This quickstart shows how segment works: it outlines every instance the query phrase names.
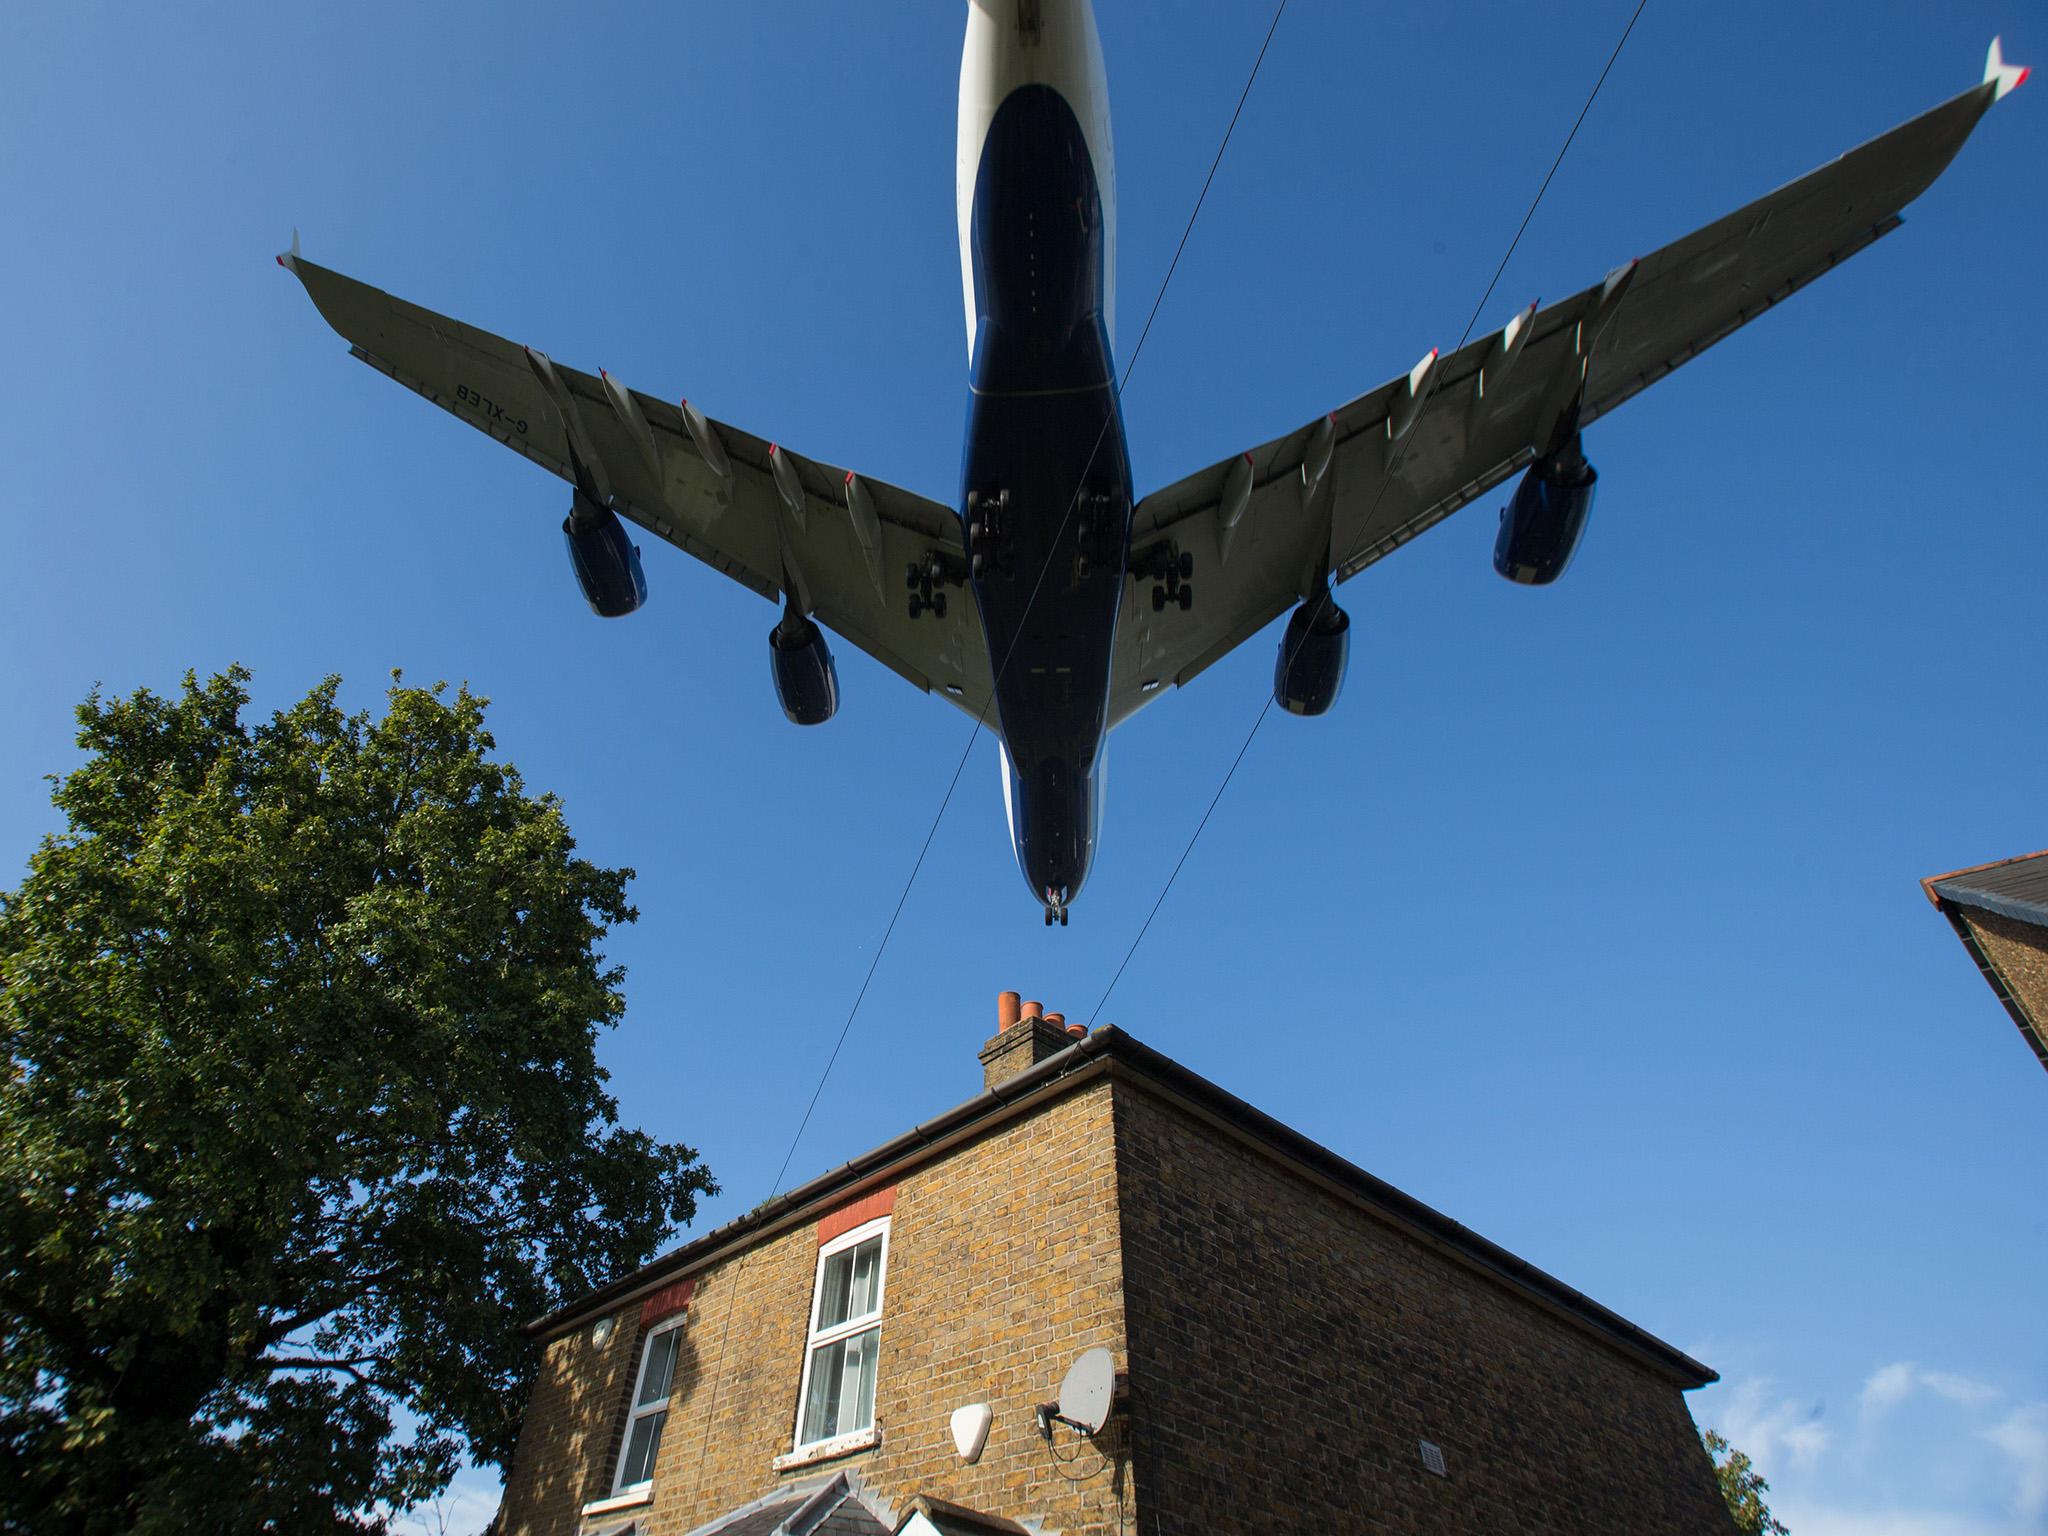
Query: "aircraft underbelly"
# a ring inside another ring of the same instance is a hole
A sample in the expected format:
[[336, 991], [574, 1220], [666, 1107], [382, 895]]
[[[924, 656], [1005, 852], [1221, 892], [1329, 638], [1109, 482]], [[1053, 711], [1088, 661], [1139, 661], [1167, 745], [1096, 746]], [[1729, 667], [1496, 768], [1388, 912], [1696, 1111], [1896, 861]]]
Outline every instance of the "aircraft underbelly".
[[1014, 89], [993, 112], [980, 149], [969, 228], [975, 326], [961, 500], [975, 594], [997, 676], [995, 699], [1006, 755], [1006, 795], [1020, 864], [1034, 894], [1059, 909], [1080, 889], [1092, 859], [1115, 627], [1122, 597], [1132, 495], [1129, 465], [1104, 312], [1105, 244], [1102, 195], [1086, 131], [1062, 93], [1035, 81]]

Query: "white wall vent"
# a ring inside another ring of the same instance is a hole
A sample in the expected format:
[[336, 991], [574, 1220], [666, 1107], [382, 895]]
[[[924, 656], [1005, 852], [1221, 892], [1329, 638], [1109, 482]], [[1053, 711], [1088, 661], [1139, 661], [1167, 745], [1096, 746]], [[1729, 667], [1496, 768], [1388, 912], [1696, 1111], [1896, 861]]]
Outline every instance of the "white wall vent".
[[1436, 1443], [1421, 1439], [1418, 1443], [1422, 1462], [1426, 1470], [1435, 1475], [1442, 1477], [1447, 1475], [1446, 1464], [1441, 1447]]

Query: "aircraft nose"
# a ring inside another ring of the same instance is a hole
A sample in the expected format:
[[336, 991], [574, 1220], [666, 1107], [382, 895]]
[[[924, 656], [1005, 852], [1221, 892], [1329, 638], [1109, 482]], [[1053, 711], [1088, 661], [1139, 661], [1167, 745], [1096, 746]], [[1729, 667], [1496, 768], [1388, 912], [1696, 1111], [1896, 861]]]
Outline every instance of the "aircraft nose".
[[1011, 792], [1012, 832], [1020, 869], [1035, 898], [1049, 910], [1062, 910], [1077, 897], [1088, 875], [1094, 849], [1093, 802], [1094, 779], [1089, 775], [1076, 775], [1066, 760], [1053, 756], [1031, 765], [1028, 770], [1005, 780]]

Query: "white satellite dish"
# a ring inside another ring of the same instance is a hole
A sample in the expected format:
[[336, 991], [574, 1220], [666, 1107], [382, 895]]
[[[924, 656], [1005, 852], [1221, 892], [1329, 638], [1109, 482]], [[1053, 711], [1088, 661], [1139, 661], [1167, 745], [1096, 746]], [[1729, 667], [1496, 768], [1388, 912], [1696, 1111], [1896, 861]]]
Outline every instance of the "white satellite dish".
[[1110, 1416], [1115, 1396], [1115, 1370], [1113, 1357], [1107, 1348], [1096, 1347], [1083, 1352], [1067, 1372], [1059, 1392], [1058, 1415], [1061, 1420], [1091, 1436], [1099, 1432]]

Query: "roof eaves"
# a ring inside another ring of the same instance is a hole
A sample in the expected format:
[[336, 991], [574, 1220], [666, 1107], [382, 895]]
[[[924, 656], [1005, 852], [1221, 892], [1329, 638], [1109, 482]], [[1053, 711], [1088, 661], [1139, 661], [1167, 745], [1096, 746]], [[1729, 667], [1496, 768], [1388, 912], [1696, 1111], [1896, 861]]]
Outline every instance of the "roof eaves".
[[861, 1155], [759, 1205], [752, 1210], [525, 1324], [522, 1330], [529, 1338], [552, 1333], [709, 1263], [738, 1243], [759, 1238], [795, 1219], [803, 1210], [866, 1180], [875, 1180], [982, 1120], [1001, 1113], [1041, 1091], [1060, 1091], [1061, 1080], [1087, 1069], [1125, 1035], [1111, 1027], [1087, 1037], [1005, 1081]]
[[2048, 849], [2037, 852], [2012, 856], [1950, 871], [1924, 878], [1920, 883], [1931, 891], [1936, 884], [2042, 858], [2048, 856]]
[[845, 1195], [861, 1182], [878, 1182], [898, 1167], [1036, 1095], [1063, 1092], [1071, 1079], [1104, 1060], [1155, 1080], [1354, 1193], [1392, 1220], [1448, 1247], [1508, 1284], [1561, 1309], [1692, 1389], [1719, 1380], [1715, 1371], [1539, 1268], [1347, 1160], [1113, 1025], [1105, 1025], [1010, 1079], [736, 1219], [525, 1325], [529, 1337], [551, 1333], [707, 1265], [737, 1244], [766, 1236], [833, 1196]]
[[1936, 882], [1923, 882], [1938, 908], [1944, 903], [1989, 911], [2035, 927], [2048, 927], [2048, 905], [2006, 893], [1987, 890], [1952, 878], [1943, 878]]
[[1517, 1289], [1533, 1293], [1575, 1316], [1637, 1355], [1645, 1356], [1691, 1390], [1719, 1380], [1717, 1372], [1569, 1285], [1416, 1198], [1368, 1172], [1189, 1069], [1109, 1025], [1103, 1032], [1119, 1036], [1118, 1056], [1151, 1075], [1190, 1092], [1189, 1097], [1207, 1100], [1223, 1117], [1340, 1184], [1349, 1187], [1399, 1223], [1442, 1242]]

